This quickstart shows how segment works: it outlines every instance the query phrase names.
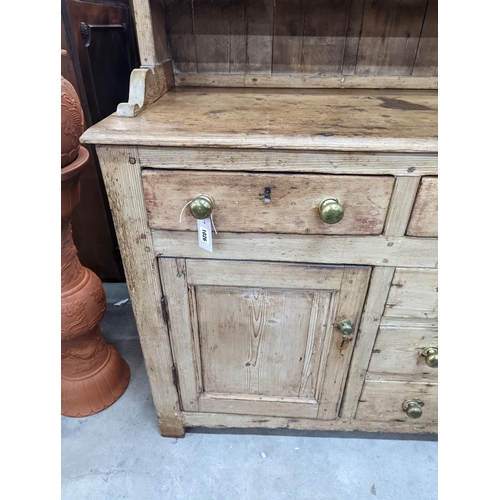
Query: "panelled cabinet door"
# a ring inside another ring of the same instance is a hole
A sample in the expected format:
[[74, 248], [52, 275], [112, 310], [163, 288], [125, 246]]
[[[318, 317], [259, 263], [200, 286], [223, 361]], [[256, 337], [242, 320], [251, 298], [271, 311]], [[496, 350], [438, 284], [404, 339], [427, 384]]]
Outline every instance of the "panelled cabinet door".
[[[170, 333], [182, 407], [184, 411], [331, 419], [337, 417], [369, 279], [370, 268], [341, 266], [160, 258], [159, 266], [166, 303]], [[339, 324], [344, 319], [351, 321], [354, 332], [348, 337], [343, 336]]]

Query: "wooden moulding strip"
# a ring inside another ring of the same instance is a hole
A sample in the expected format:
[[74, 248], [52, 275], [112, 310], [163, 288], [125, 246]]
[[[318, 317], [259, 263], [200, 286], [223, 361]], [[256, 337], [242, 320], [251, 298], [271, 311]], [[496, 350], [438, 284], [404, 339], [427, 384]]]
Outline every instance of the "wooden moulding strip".
[[186, 412], [182, 412], [183, 423], [187, 427], [232, 428], [256, 428], [301, 430], [320, 431], [343, 431], [385, 432], [430, 433], [437, 434], [437, 424], [420, 424], [416, 421], [402, 422], [366, 422], [340, 419], [334, 420], [256, 416], [241, 415], [218, 413]]
[[279, 172], [300, 172], [334, 174], [378, 175], [392, 175], [418, 177], [424, 175], [436, 175], [438, 170], [438, 158], [436, 154], [361, 153], [311, 152], [282, 151], [242, 150], [235, 151], [224, 149], [207, 148], [145, 147], [139, 147], [139, 161], [142, 167], [149, 168], [172, 169], [207, 170]]
[[241, 87], [256, 88], [315, 88], [336, 89], [340, 88], [357, 89], [430, 89], [434, 90], [438, 88], [438, 77], [394, 76], [369, 76], [347, 75], [299, 74], [227, 74], [201, 73], [177, 73], [175, 77], [175, 85], [181, 87], [230, 87], [237, 88]]
[[296, 262], [307, 262], [321, 264], [368, 265], [377, 266], [419, 268], [437, 268], [437, 239], [375, 236], [337, 236], [260, 233], [218, 233], [213, 240], [213, 254], [198, 247], [197, 232], [152, 230], [153, 244], [156, 255], [169, 257], [215, 259]]

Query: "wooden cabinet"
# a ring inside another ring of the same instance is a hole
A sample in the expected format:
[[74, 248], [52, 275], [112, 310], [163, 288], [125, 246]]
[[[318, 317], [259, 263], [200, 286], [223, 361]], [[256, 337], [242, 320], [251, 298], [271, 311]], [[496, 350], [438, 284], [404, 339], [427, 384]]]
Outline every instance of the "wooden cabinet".
[[[337, 416], [370, 275], [369, 267], [359, 267], [208, 260], [174, 259], [160, 258], [159, 265], [163, 289], [166, 297], [166, 308], [182, 408], [187, 411], [331, 419]], [[353, 325], [353, 333], [345, 338], [338, 325], [345, 318]]]
[[[281, 2], [272, 10], [247, 8], [239, 13], [249, 21], [239, 41], [246, 40], [246, 60], [238, 51], [227, 68], [222, 47], [229, 40], [225, 24], [217, 21], [219, 1], [203, 4], [153, 0], [134, 2], [142, 67], [132, 73], [129, 100], [119, 105], [117, 112], [85, 132], [82, 142], [96, 145], [111, 208], [161, 431], [164, 436], [183, 436], [185, 427], [259, 427], [296, 429], [437, 432], [437, 120], [435, 2], [417, 2], [401, 10], [387, 1], [358, 12], [327, 1], [318, 9], [303, 8], [309, 23], [343, 14], [343, 23], [322, 25], [324, 36], [307, 24], [308, 36], [292, 36]], [[205, 228], [212, 226], [212, 252], [198, 246], [198, 222], [190, 209], [203, 198]], [[410, 31], [403, 48], [398, 34], [378, 25], [380, 9], [389, 9], [388, 26], [396, 19]], [[190, 33], [185, 28], [210, 15], [212, 19], [210, 40], [200, 31]], [[370, 52], [375, 38], [384, 55], [383, 61]], [[265, 16], [257, 37], [252, 22]], [[344, 41], [333, 52], [333, 33]], [[303, 60], [293, 62], [293, 54], [300, 48]], [[332, 60], [323, 57], [327, 47]], [[276, 54], [267, 61], [268, 50]]]

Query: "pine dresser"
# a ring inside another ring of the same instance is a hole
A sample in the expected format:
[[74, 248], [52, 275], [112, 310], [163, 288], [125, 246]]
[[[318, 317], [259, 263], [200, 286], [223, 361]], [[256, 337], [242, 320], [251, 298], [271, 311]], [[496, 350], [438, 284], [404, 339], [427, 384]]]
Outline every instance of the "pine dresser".
[[82, 143], [95, 145], [108, 195], [161, 432], [163, 436], [182, 437], [187, 427], [243, 427], [418, 433], [437, 433], [437, 291], [438, 218], [437, 211], [437, 1], [236, 1], [133, 0], [142, 66], [131, 74], [129, 102], [120, 104], [116, 112], [83, 133]]

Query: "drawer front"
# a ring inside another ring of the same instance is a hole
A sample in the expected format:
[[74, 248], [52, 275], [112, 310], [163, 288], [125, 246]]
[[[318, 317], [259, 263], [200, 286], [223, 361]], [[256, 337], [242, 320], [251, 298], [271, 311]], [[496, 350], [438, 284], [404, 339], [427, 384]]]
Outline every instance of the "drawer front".
[[438, 272], [434, 269], [396, 269], [383, 316], [389, 317], [412, 318], [427, 318], [432, 319], [438, 317]]
[[[145, 200], [150, 227], [155, 229], [197, 231], [197, 223], [186, 206], [179, 223], [182, 208], [199, 194], [208, 194], [214, 199], [213, 219], [218, 232], [316, 234], [336, 235], [381, 234], [383, 228], [395, 178], [387, 176], [349, 176], [294, 174], [261, 174], [224, 172], [174, 171], [146, 169], [142, 173]], [[327, 224], [321, 219], [318, 206], [326, 198], [335, 198], [344, 208], [344, 217], [336, 224]]]
[[435, 365], [435, 353], [425, 348], [438, 348], [438, 334], [437, 329], [433, 328], [394, 327], [382, 326], [379, 330], [372, 354], [368, 371], [374, 374], [380, 374], [411, 375], [416, 382], [420, 379], [436, 380], [438, 371]]
[[423, 177], [419, 188], [406, 234], [409, 236], [434, 237], [438, 236], [438, 177]]
[[[411, 422], [417, 424], [436, 424], [438, 415], [438, 385], [433, 383], [419, 383], [366, 379], [356, 414], [356, 419], [366, 421], [380, 421]], [[419, 418], [410, 418], [403, 408], [405, 401], [416, 401], [423, 412]]]

